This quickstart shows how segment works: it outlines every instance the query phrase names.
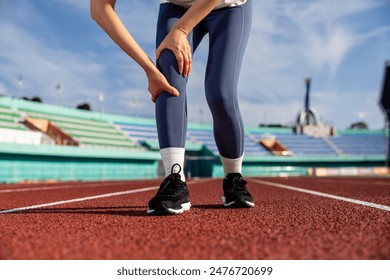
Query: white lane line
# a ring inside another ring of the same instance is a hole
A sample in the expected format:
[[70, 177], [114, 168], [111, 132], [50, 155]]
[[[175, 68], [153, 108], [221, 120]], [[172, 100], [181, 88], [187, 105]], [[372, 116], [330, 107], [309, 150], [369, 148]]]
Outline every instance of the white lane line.
[[[122, 181], [119, 181], [115, 182], [95, 182], [75, 184], [69, 185], [49, 186], [29, 187], [27, 186], [23, 188], [16, 188], [6, 189], [0, 190], [0, 194], [3, 193], [25, 192], [42, 191], [61, 190], [81, 188], [95, 188], [93, 187], [99, 188], [116, 186], [120, 186], [124, 185]], [[191, 181], [189, 184], [192, 184], [200, 182], [206, 182], [214, 179], [196, 179]]]
[[82, 184], [66, 185], [56, 186], [36, 187], [30, 187], [20, 188], [10, 189], [0, 190], [0, 193], [6, 193], [23, 192], [44, 191], [68, 189], [85, 188], [90, 188], [97, 187], [95, 188], [106, 187], [111, 187], [115, 184], [101, 183], [84, 184], [86, 183]]
[[[345, 181], [337, 179], [332, 179], [328, 178], [326, 179], [319, 179], [315, 181], [328, 183], [331, 182], [336, 182], [339, 184], [351, 184], [353, 183], [355, 185], [366, 185], [368, 181], [364, 182], [356, 180], [352, 181], [352, 180]], [[388, 182], [380, 181], [370, 181], [370, 185], [382, 186], [389, 187], [390, 189], [390, 180], [386, 181]]]
[[5, 210], [0, 211], [0, 214], [2, 214], [18, 212], [35, 209], [52, 206], [65, 204], [85, 201], [104, 198], [123, 195], [149, 191], [158, 189], [160, 187], [158, 186], [152, 186], [154, 187], [150, 187], [132, 190], [127, 191], [117, 192], [105, 194], [86, 197], [73, 199], [54, 202], [43, 204], [29, 206], [11, 209]]
[[306, 193], [323, 197], [330, 198], [347, 202], [370, 207], [390, 212], [390, 206], [382, 205], [354, 199], [349, 198], [320, 192], [316, 191], [309, 190], [282, 184], [255, 179], [248, 179], [248, 181], [252, 181], [253, 182], [271, 186], [286, 189], [304, 193]]
[[[0, 214], [4, 214], [24, 211], [52, 206], [65, 204], [85, 201], [97, 199], [110, 197], [130, 194], [155, 190], [159, 189], [159, 186], [154, 186], [152, 187], [148, 187], [144, 188], [118, 192], [111, 193], [80, 198], [73, 199], [54, 202], [42, 204], [23, 207], [10, 209], [6, 210], [0, 210]], [[195, 180], [188, 183], [188, 185], [192, 185], [211, 181], [213, 179], [201, 179], [199, 180]]]

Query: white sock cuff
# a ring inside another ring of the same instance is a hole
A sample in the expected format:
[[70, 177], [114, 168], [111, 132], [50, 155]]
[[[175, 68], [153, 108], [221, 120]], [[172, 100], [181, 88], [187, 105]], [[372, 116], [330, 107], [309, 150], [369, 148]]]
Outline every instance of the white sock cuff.
[[160, 153], [163, 155], [164, 153], [164, 155], [173, 153], [177, 154], [181, 154], [185, 152], [185, 148], [171, 147], [166, 148], [160, 149]]
[[[172, 166], [175, 164], [179, 164], [181, 166], [181, 170], [180, 173], [182, 181], [185, 181], [184, 170], [184, 164], [185, 150], [186, 149], [182, 148], [168, 147], [170, 148], [165, 148], [160, 150], [160, 152], [162, 160], [164, 166], [165, 174], [166, 177], [170, 175], [171, 173]], [[173, 172], [178, 172], [178, 170], [173, 170]]]
[[222, 156], [220, 156], [221, 161], [224, 169], [224, 174], [225, 176], [230, 173], [242, 173], [242, 164], [244, 156], [243, 154], [241, 157], [233, 159], [226, 158]]

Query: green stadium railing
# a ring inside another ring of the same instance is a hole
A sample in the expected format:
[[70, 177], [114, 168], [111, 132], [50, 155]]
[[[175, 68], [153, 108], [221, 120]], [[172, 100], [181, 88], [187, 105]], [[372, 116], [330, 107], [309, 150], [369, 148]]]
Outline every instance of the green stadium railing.
[[[157, 142], [146, 143], [150, 149], [139, 150], [135, 149], [124, 150], [105, 149], [92, 140], [91, 146], [96, 146], [95, 148], [83, 147], [18, 145], [14, 144], [0, 143], [0, 182], [15, 182], [23, 180], [123, 180], [141, 178], [157, 178], [160, 159]], [[95, 133], [95, 128], [90, 128], [87, 124], [95, 125], [108, 133], [112, 132], [116, 135], [111, 129], [115, 123], [127, 123], [138, 125], [155, 126], [155, 120], [151, 119], [86, 111], [5, 97], [0, 97], [0, 108], [9, 115], [18, 117], [18, 113], [25, 111], [38, 115], [49, 115], [65, 128], [71, 130], [78, 137], [88, 136], [89, 133]], [[277, 176], [281, 174], [290, 175], [307, 175], [309, 168], [323, 167], [376, 166], [383, 166], [385, 161], [385, 155], [375, 156], [338, 156], [295, 156], [289, 157], [267, 156], [245, 156], [243, 166], [243, 173], [247, 176]], [[192, 165], [200, 169], [206, 166], [211, 170], [208, 175], [214, 177], [223, 177], [223, 169], [219, 159], [206, 149], [202, 143], [192, 143], [188, 142], [187, 151], [193, 160], [198, 157], [198, 164], [195, 159]], [[292, 128], [279, 128], [247, 127], [245, 133], [260, 132], [268, 134], [277, 133], [292, 134]], [[212, 130], [212, 124], [197, 124], [189, 123], [188, 129]], [[339, 130], [340, 135], [356, 132]], [[362, 132], [368, 134], [383, 133], [383, 131]], [[15, 125], [4, 120], [3, 124]], [[16, 126], [11, 129], [21, 129]], [[118, 138], [114, 135], [112, 140]]]
[[1, 143], [0, 148], [0, 182], [9, 183], [24, 181], [45, 181], [49, 180], [68, 181], [91, 181], [114, 180], [149, 179], [158, 178], [158, 163], [160, 156], [158, 152], [141, 151], [143, 152], [130, 151], [89, 149], [71, 146], [29, 145], [25, 145], [5, 143]]

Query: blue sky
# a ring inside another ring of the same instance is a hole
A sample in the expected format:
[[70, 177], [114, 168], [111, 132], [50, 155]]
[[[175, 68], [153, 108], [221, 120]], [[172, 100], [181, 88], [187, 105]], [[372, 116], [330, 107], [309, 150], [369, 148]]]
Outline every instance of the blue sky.
[[[390, 0], [252, 0], [254, 9], [253, 27], [244, 62], [239, 87], [240, 104], [244, 120], [247, 125], [256, 125], [260, 123], [275, 123], [292, 124], [303, 105], [305, 89], [304, 78], [312, 77], [311, 107], [316, 110], [322, 121], [342, 129], [356, 121], [365, 120], [371, 128], [383, 128], [384, 118], [378, 104], [385, 60], [390, 60]], [[138, 66], [124, 54], [89, 17], [89, 0], [0, 0], [0, 93], [13, 97], [28, 96], [40, 96], [45, 103], [74, 107], [87, 101], [95, 111], [147, 117], [154, 117], [154, 106], [146, 89], [147, 83], [145, 76]], [[118, 0], [116, 10], [134, 37], [150, 56], [154, 57], [155, 22], [158, 11], [158, 0]], [[189, 120], [193, 122], [212, 122], [203, 91], [204, 67], [207, 55], [207, 38], [194, 56], [194, 67], [188, 84]], [[61, 91], [56, 90], [57, 84], [62, 84]], [[17, 82], [21, 76], [24, 83]], [[99, 101], [100, 95], [104, 96], [103, 101]]]

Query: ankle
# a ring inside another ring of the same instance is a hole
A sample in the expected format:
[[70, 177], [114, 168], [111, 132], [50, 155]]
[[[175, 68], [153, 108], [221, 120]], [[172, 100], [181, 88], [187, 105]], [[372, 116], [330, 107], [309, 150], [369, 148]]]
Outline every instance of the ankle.
[[233, 173], [237, 173], [241, 174], [242, 170], [242, 166], [243, 156], [234, 159], [226, 158], [222, 156], [220, 156], [221, 161], [223, 166], [225, 178], [228, 174]]

